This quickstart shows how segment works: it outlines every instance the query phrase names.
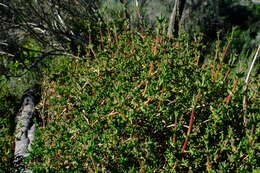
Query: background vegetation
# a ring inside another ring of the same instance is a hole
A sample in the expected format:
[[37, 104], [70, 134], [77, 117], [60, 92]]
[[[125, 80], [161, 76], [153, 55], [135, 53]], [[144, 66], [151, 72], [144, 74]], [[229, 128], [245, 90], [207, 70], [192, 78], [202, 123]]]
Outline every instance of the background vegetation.
[[[173, 31], [173, 37], [167, 36], [168, 19], [172, 11], [173, 1], [116, 1], [98, 2], [91, 7], [91, 1], [79, 1], [69, 6], [62, 2], [47, 1], [43, 3], [36, 1], [25, 3], [21, 1], [1, 2], [2, 24], [0, 66], [0, 122], [1, 147], [0, 172], [12, 172], [12, 162], [14, 141], [13, 136], [15, 124], [14, 118], [19, 109], [21, 96], [24, 91], [36, 84], [41, 84], [41, 100], [36, 109], [41, 119], [38, 126], [32, 152], [25, 162], [35, 172], [151, 172], [250, 172], [259, 169], [259, 137], [260, 133], [259, 90], [259, 65], [255, 65], [249, 83], [245, 84], [245, 78], [259, 42], [259, 5], [243, 1], [217, 1], [221, 10], [215, 8], [219, 13], [210, 13], [206, 11], [216, 7], [212, 0], [204, 4], [194, 0], [196, 6], [184, 6], [183, 13], [190, 11], [190, 17], [185, 17], [185, 27], [179, 19], [178, 27], [180, 32]], [[247, 104], [242, 102], [247, 95]], [[57, 7], [55, 12], [49, 7]], [[13, 20], [14, 14], [20, 17]], [[40, 15], [29, 15], [30, 12], [37, 14]], [[84, 2], [87, 8], [82, 9]], [[45, 9], [39, 12], [39, 8]]]

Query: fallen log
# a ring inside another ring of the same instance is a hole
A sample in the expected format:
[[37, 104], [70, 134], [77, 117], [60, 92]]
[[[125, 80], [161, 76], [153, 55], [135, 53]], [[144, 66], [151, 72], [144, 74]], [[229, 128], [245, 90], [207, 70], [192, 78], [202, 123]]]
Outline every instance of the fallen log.
[[30, 88], [32, 89], [28, 89], [22, 97], [22, 105], [16, 117], [15, 141], [14, 162], [13, 160], [14, 167], [17, 172], [31, 172], [31, 171], [27, 169], [25, 164], [23, 163], [24, 159], [25, 158], [29, 156], [29, 152], [31, 148], [32, 143], [35, 136], [36, 125], [34, 120], [36, 117], [35, 110], [35, 106], [37, 102], [37, 97], [36, 92], [38, 91], [34, 88]]

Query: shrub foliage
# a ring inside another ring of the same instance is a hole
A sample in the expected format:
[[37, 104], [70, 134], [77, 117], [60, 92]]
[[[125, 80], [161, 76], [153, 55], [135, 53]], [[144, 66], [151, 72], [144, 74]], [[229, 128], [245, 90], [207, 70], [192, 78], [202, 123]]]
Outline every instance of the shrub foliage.
[[[69, 172], [73, 171], [114, 172], [199, 172], [203, 171], [214, 172], [248, 172], [257, 168], [259, 161], [259, 112], [256, 99], [256, 93], [250, 89], [247, 94], [251, 95], [248, 104], [247, 114], [243, 110], [242, 100], [245, 93], [243, 89], [242, 69], [235, 71], [229, 64], [222, 62], [226, 58], [234, 58], [235, 55], [225, 55], [225, 45], [216, 49], [214, 58], [208, 56], [209, 62], [202, 65], [198, 62], [202, 57], [202, 52], [205, 47], [200, 41], [200, 36], [188, 41], [185, 35], [177, 39], [170, 39], [165, 37], [159, 32], [155, 35], [144, 33], [121, 33], [114, 30], [108, 30], [108, 35], [104, 37], [97, 35], [100, 39], [100, 46], [93, 50], [91, 46], [86, 46], [88, 51], [92, 51], [93, 57], [84, 61], [76, 58], [60, 57], [54, 59], [49, 63], [50, 67], [44, 72], [43, 83], [42, 100], [38, 106], [38, 110], [43, 120], [43, 126], [37, 130], [37, 136], [28, 162], [33, 171], [58, 171]], [[254, 80], [249, 87], [254, 87]]]

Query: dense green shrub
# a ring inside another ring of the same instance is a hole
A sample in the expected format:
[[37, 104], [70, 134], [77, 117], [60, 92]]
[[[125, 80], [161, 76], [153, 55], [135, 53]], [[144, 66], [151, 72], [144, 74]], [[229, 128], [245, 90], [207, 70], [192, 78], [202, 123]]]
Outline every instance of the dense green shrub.
[[[69, 28], [68, 32], [57, 32], [52, 23], [47, 21], [47, 25], [38, 25], [48, 30], [50, 35], [42, 37], [31, 30], [17, 39], [10, 39], [8, 44], [1, 43], [0, 74], [0, 172], [11, 172], [14, 142], [14, 118], [19, 109], [21, 93], [36, 83], [42, 83], [42, 99], [37, 108], [43, 123], [38, 125], [37, 136], [30, 156], [26, 161], [31, 169], [37, 172], [172, 172], [250, 172], [259, 169], [259, 125], [260, 120], [258, 91], [259, 67], [255, 68], [247, 91], [244, 91], [244, 78], [247, 64], [238, 62], [242, 59], [248, 63], [246, 59], [254, 54], [254, 49], [259, 41], [258, 24], [259, 6], [253, 5], [246, 7], [232, 1], [223, 1], [225, 7], [220, 10], [221, 19], [212, 10], [215, 2], [210, 3], [208, 8], [199, 7], [200, 11], [211, 12], [206, 16], [196, 17], [196, 11], [191, 19], [191, 26], [203, 25], [198, 31], [204, 31], [205, 37], [189, 35], [182, 35], [178, 38], [163, 37], [166, 25], [164, 16], [156, 17], [159, 27], [154, 28], [156, 22], [151, 26], [143, 26], [130, 30], [124, 9], [118, 13], [113, 6], [110, 12], [106, 8], [104, 12], [114, 19], [102, 22], [102, 17], [96, 14], [96, 9], [80, 5], [75, 1], [74, 5], [52, 1], [62, 7], [64, 12], [78, 12], [84, 16], [64, 15]], [[128, 10], [132, 15], [131, 19], [134, 26], [145, 25], [147, 20], [138, 21], [141, 16], [150, 13], [142, 11], [146, 8], [140, 9]], [[13, 23], [12, 18], [3, 13], [4, 19], [17, 27], [22, 25]], [[47, 53], [55, 43], [62, 43], [55, 52]], [[247, 111], [243, 107], [243, 96], [248, 95]], [[240, 16], [248, 20], [240, 20], [236, 17], [237, 11], [244, 12]], [[23, 11], [25, 16], [31, 12], [31, 7]], [[80, 7], [90, 11], [90, 15], [82, 11]], [[220, 28], [224, 30], [217, 35], [215, 31]], [[239, 26], [227, 34], [235, 24]], [[54, 14], [50, 13], [49, 17], [56, 18]], [[3, 33], [4, 39], [10, 35]], [[13, 25], [4, 25], [4, 29]], [[62, 54], [66, 56], [50, 56]], [[143, 12], [139, 17], [136, 13]], [[35, 9], [42, 8], [36, 5]], [[36, 15], [29, 16], [35, 19]], [[20, 21], [29, 21], [25, 18]], [[39, 42], [45, 40], [44, 44]], [[42, 20], [35, 20], [36, 23]]]
[[[248, 114], [243, 113], [242, 99], [244, 94], [242, 74], [232, 70], [230, 65], [222, 63], [224, 58], [234, 58], [233, 55], [223, 55], [225, 48], [220, 47], [216, 51], [216, 58], [209, 58], [208, 64], [198, 65], [204, 46], [198, 37], [188, 42], [185, 35], [177, 39], [169, 39], [159, 34], [154, 36], [137, 33], [130, 33], [119, 34], [114, 30], [109, 33], [107, 37], [103, 37], [98, 48], [93, 50], [94, 57], [84, 62], [78, 59], [63, 57], [53, 59], [50, 68], [44, 72], [42, 98], [38, 108], [43, 120], [43, 127], [38, 128], [35, 142], [28, 162], [33, 171], [51, 171], [68, 172], [79, 171], [97, 172], [101, 171], [108, 172], [202, 172], [249, 172], [259, 167], [259, 112], [255, 92], [250, 91], [251, 98], [248, 103]], [[195, 115], [194, 121], [189, 125], [191, 114]], [[183, 148], [185, 138], [188, 142], [186, 148]], [[192, 131], [188, 129], [191, 124], [193, 125]]]
[[9, 93], [9, 91], [3, 86], [4, 82], [2, 78], [0, 77], [0, 105], [0, 157], [0, 172], [10, 172], [12, 167], [12, 161], [14, 141], [13, 133], [14, 131], [14, 120], [15, 114], [17, 110], [17, 102], [16, 97]]

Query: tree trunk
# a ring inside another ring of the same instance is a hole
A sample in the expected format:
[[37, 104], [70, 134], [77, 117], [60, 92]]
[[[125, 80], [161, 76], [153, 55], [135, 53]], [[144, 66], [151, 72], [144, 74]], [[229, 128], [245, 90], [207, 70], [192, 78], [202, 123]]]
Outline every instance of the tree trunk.
[[179, 0], [175, 0], [174, 8], [173, 9], [169, 20], [168, 33], [167, 33], [169, 37], [171, 37], [173, 32], [173, 29], [176, 27], [173, 27], [177, 24], [178, 26], [178, 23], [176, 23], [177, 18], [176, 20], [177, 16], [178, 18], [177, 14], [178, 16], [177, 12], [178, 13]]
[[219, 0], [186, 0], [185, 3], [180, 4], [181, 8], [182, 8], [180, 16], [179, 27], [180, 27], [179, 32], [194, 33], [198, 32], [197, 33], [201, 32], [205, 33], [216, 32], [215, 29], [217, 28], [214, 28], [219, 16]]
[[127, 9], [129, 7], [127, 7], [129, 2], [126, 0], [121, 0], [119, 1], [123, 4], [124, 8], [125, 17], [127, 21], [127, 30], [131, 30], [132, 25], [131, 21], [131, 17]]

